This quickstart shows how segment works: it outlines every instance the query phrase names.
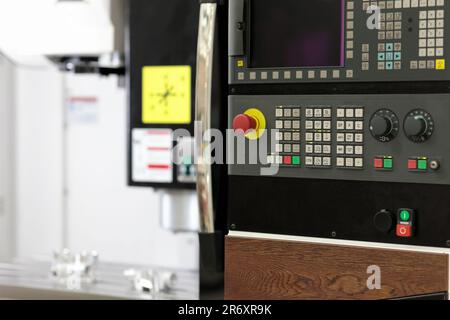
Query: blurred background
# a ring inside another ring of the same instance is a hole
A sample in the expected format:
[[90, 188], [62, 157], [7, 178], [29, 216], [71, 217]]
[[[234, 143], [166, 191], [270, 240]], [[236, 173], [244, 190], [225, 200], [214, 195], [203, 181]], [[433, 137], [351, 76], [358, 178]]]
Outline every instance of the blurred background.
[[142, 266], [156, 266], [181, 270], [198, 270], [198, 236], [196, 232], [181, 232], [162, 226], [161, 220], [164, 192], [153, 189], [128, 186], [127, 160], [129, 136], [127, 78], [125, 73], [126, 23], [127, 1], [115, 0], [73, 1], [39, 0], [0, 0], [0, 262], [9, 263], [28, 261], [51, 261], [53, 253], [68, 247], [72, 252], [97, 251], [101, 262]]
[[[161, 229], [159, 221], [160, 195], [152, 189], [140, 189], [127, 186], [126, 157], [127, 151], [127, 113], [126, 90], [118, 85], [119, 77], [115, 75], [106, 76], [63, 73], [52, 62], [30, 65], [15, 62], [2, 55], [0, 59], [0, 199], [0, 259], [46, 257], [54, 250], [67, 247], [76, 250], [96, 250], [100, 252], [102, 260], [147, 264], [157, 264], [187, 268], [196, 266], [196, 235], [176, 234]], [[81, 110], [71, 107], [78, 96], [90, 110]]]

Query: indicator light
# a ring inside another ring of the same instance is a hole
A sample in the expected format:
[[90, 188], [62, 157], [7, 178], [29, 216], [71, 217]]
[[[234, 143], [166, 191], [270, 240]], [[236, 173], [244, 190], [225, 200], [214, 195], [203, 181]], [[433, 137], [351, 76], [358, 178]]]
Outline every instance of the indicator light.
[[415, 159], [412, 159], [408, 160], [408, 169], [411, 170], [416, 170], [417, 168], [417, 160]]
[[405, 221], [409, 221], [410, 217], [410, 213], [407, 210], [403, 210], [402, 212], [401, 210], [400, 217], [401, 220], [407, 222]]
[[423, 170], [427, 170], [428, 168], [428, 164], [427, 160], [419, 160], [418, 163], [418, 169]]
[[285, 165], [289, 165], [292, 164], [292, 157], [290, 156], [284, 156], [283, 161], [283, 162]]
[[402, 208], [398, 210], [397, 218], [397, 222], [396, 233], [397, 237], [406, 238], [408, 238], [413, 237], [415, 220], [415, 210], [412, 209]]
[[412, 227], [407, 225], [397, 225], [396, 233], [398, 237], [404, 238], [408, 238], [412, 237]]
[[383, 160], [378, 158], [377, 157], [374, 161], [374, 164], [375, 168], [380, 169], [384, 168], [383, 167]]
[[387, 169], [392, 169], [393, 167], [393, 159], [384, 159], [384, 168]]

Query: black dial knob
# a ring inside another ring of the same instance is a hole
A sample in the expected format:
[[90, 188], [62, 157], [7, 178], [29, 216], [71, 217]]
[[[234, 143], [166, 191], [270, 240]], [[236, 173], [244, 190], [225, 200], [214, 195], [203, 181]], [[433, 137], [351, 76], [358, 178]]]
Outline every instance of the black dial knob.
[[374, 225], [377, 230], [381, 232], [385, 232], [386, 233], [392, 230], [394, 225], [394, 216], [390, 211], [386, 210], [382, 210], [375, 214], [374, 219]]
[[416, 143], [420, 143], [424, 142], [429, 139], [432, 135], [434, 131], [434, 122], [432, 116], [427, 112], [421, 109], [417, 109], [410, 112], [406, 117], [404, 121], [404, 131], [407, 137], [412, 141]]
[[372, 136], [376, 139], [381, 142], [388, 142], [394, 139], [398, 135], [399, 129], [399, 121], [397, 117], [391, 110], [385, 109], [380, 109], [373, 115], [370, 121], [370, 129]]
[[387, 118], [379, 115], [375, 115], [372, 119], [371, 124], [371, 129], [373, 134], [377, 136], [389, 135], [392, 129], [392, 125], [391, 121]]
[[416, 116], [414, 117], [410, 117], [406, 118], [405, 123], [405, 132], [408, 137], [411, 136], [420, 136], [426, 133], [427, 128], [427, 124], [425, 119], [421, 116]]

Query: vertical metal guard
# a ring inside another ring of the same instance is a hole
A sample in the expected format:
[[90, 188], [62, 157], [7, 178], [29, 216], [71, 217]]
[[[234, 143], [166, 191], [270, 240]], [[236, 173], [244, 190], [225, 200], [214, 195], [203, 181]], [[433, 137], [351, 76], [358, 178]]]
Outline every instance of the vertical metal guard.
[[211, 128], [212, 80], [215, 28], [217, 8], [217, 3], [201, 3], [200, 10], [197, 52], [197, 63], [195, 101], [195, 133], [196, 149], [197, 171], [197, 190], [199, 203], [200, 217], [200, 233], [214, 233], [214, 218], [213, 205], [211, 159], [211, 139], [208, 133]]

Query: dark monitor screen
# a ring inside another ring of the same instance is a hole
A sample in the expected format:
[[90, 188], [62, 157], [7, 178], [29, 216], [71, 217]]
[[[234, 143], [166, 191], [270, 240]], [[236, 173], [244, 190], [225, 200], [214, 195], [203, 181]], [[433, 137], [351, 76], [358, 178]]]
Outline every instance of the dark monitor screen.
[[250, 67], [255, 68], [311, 67], [331, 67], [344, 65], [344, 0], [252, 0], [250, 12], [250, 61]]

